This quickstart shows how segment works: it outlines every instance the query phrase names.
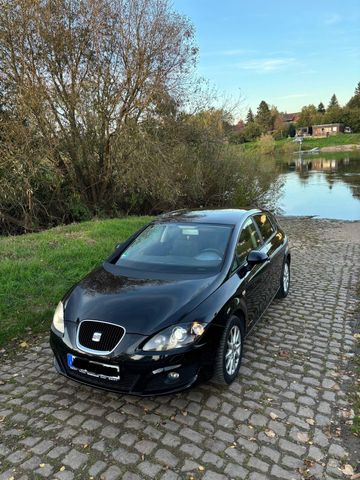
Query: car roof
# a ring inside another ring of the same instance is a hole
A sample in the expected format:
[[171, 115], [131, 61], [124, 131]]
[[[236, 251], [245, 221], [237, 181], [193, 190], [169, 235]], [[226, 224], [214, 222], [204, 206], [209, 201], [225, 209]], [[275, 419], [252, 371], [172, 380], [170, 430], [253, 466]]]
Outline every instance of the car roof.
[[212, 210], [198, 209], [196, 210], [178, 210], [161, 215], [154, 220], [154, 223], [170, 222], [179, 223], [185, 222], [188, 223], [206, 223], [223, 224], [236, 225], [242, 222], [249, 214], [257, 213], [261, 210], [255, 209], [218, 209]]

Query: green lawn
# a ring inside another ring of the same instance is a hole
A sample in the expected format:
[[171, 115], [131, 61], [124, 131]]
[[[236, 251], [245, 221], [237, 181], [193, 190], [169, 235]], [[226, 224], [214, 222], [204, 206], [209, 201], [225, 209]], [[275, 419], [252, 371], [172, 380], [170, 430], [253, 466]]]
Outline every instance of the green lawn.
[[334, 146], [341, 145], [356, 144], [360, 144], [360, 133], [356, 133], [354, 134], [341, 134], [322, 138], [310, 137], [305, 137], [303, 143], [303, 148], [308, 148]]
[[0, 348], [7, 341], [15, 337], [24, 340], [31, 339], [31, 334], [48, 330], [52, 319], [53, 311], [57, 303], [71, 286], [97, 265], [113, 251], [116, 244], [124, 240], [144, 224], [151, 220], [150, 217], [129, 217], [125, 219], [99, 220], [58, 227], [40, 233], [11, 237], [0, 237]]
[[[303, 142], [302, 149], [311, 149], [315, 147], [323, 147], [341, 145], [360, 144], [360, 133], [356, 133], [352, 134], [340, 134], [328, 137], [321, 138], [311, 137], [305, 137]], [[275, 153], [281, 152], [288, 149], [293, 147], [294, 151], [298, 149], [298, 144], [293, 143], [293, 139], [287, 139], [275, 140]], [[241, 144], [241, 148], [246, 152], [252, 152], [256, 153], [258, 146], [257, 142], [252, 142]]]

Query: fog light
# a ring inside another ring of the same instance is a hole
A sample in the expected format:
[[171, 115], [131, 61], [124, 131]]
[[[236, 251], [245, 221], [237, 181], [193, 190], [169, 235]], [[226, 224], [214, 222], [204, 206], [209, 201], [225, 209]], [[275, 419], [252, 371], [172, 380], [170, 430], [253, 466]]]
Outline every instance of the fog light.
[[178, 374], [180, 373], [174, 372], [170, 372], [167, 376], [169, 380], [174, 381], [178, 379], [180, 375]]

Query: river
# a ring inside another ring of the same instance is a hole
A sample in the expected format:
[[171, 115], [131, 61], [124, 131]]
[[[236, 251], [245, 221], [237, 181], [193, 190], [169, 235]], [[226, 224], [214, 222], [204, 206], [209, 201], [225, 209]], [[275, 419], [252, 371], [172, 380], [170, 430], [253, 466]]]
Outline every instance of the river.
[[295, 154], [273, 158], [282, 184], [279, 197], [277, 201], [277, 211], [283, 215], [304, 216], [316, 216], [320, 218], [351, 220], [360, 220], [360, 151], [354, 152], [320, 153], [312, 156]]

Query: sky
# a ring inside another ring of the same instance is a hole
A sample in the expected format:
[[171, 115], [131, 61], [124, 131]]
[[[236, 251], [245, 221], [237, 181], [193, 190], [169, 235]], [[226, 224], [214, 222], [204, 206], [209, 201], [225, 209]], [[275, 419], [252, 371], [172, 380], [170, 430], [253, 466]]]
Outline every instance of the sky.
[[340, 104], [345, 104], [353, 94], [355, 88], [360, 79], [360, 0], [303, 0], [299, 2], [285, 0], [174, 0], [173, 5], [177, 11], [188, 16], [195, 28], [196, 39], [199, 50], [197, 72], [214, 86], [224, 98], [242, 99], [237, 115], [244, 117], [249, 106], [255, 112], [261, 100], [277, 106], [279, 110], [290, 113], [300, 111], [302, 106], [322, 102], [327, 105], [333, 92], [337, 95]]

